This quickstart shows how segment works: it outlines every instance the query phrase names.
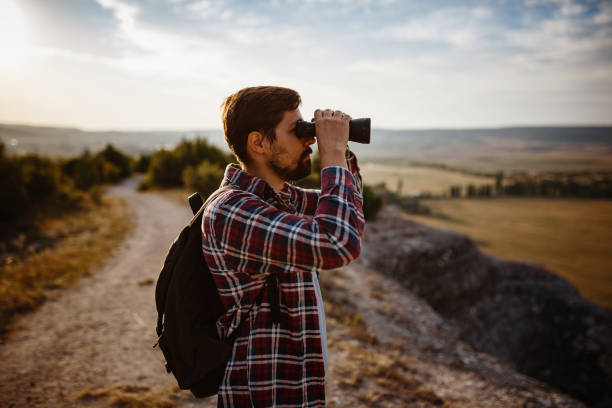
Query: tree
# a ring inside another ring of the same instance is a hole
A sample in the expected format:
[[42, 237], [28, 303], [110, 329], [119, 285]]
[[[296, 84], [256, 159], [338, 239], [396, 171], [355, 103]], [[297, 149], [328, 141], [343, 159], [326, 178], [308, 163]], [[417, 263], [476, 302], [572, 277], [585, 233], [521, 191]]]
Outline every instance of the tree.
[[495, 195], [499, 195], [503, 194], [503, 188], [504, 172], [500, 171], [495, 174]]
[[467, 187], [467, 195], [468, 197], [472, 197], [476, 195], [476, 188], [474, 185], [470, 184]]
[[454, 185], [456, 186], [450, 186], [450, 193], [451, 197], [461, 197], [461, 186]]

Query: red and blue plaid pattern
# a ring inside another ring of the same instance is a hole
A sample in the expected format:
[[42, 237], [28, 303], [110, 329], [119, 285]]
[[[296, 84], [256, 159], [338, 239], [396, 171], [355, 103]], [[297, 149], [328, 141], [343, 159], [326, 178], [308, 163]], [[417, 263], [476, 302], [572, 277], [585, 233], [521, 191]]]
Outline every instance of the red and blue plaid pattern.
[[[351, 153], [348, 163], [350, 171], [338, 166], [323, 168], [321, 190], [307, 190], [288, 184], [277, 194], [266, 182], [241, 170], [237, 165], [228, 165], [221, 186], [232, 183], [240, 189], [221, 193], [207, 208], [203, 217], [203, 251], [226, 311], [217, 324], [219, 335], [224, 338], [237, 334], [232, 356], [218, 393], [218, 407], [325, 407], [324, 367], [315, 293], [312, 276], [313, 271], [337, 268], [355, 260], [360, 252], [360, 242], [365, 222], [363, 213], [362, 184], [356, 157]], [[279, 281], [281, 324], [273, 323], [265, 279], [270, 274], [276, 274]]]

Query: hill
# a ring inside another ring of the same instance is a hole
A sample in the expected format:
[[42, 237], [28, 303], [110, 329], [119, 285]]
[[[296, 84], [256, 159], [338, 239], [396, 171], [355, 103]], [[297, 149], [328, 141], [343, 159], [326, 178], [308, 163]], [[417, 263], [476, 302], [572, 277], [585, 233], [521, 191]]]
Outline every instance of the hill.
[[435, 229], [401, 218], [389, 212], [384, 212], [373, 229], [369, 228], [367, 237], [370, 247], [367, 255], [370, 267], [384, 272], [424, 300], [449, 323], [457, 326], [460, 338], [479, 351], [492, 355], [522, 373], [538, 379], [595, 407], [610, 407], [612, 399], [612, 311], [585, 300], [568, 281], [535, 264], [506, 261], [490, 257], [480, 252], [472, 241], [465, 236], [448, 230]]
[[21, 154], [26, 153], [40, 153], [55, 156], [66, 157], [78, 155], [85, 149], [92, 151], [100, 150], [109, 143], [129, 154], [136, 154], [154, 151], [164, 147], [170, 148], [177, 144], [182, 138], [192, 139], [198, 136], [205, 136], [217, 146], [225, 148], [225, 144], [221, 130], [159, 131], [86, 131], [75, 128], [45, 127], [8, 124], [0, 124], [0, 139], [6, 144], [8, 151]]
[[[387, 164], [409, 165], [415, 161], [435, 162], [479, 171], [516, 170], [563, 170], [612, 169], [612, 127], [515, 127], [479, 129], [386, 130], [373, 128], [370, 146], [351, 143], [351, 147], [363, 161], [381, 161]], [[110, 143], [131, 154], [152, 151], [164, 146], [172, 147], [183, 138], [207, 137], [210, 142], [228, 151], [221, 130], [150, 131], [86, 131], [75, 128], [48, 127], [8, 124], [0, 124], [0, 137], [11, 151], [19, 153], [35, 152], [61, 156], [80, 154], [85, 149], [98, 150]]]

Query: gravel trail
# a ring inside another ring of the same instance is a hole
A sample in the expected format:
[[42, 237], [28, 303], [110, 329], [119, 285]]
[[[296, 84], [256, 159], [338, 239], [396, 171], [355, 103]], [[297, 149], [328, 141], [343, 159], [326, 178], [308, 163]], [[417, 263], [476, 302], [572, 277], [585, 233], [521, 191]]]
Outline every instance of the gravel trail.
[[[134, 231], [125, 241], [115, 257], [93, 275], [82, 279], [76, 288], [65, 291], [54, 300], [48, 301], [37, 311], [20, 319], [24, 327], [0, 346], [0, 407], [37, 407], [92, 406], [105, 401], [86, 401], [75, 397], [78, 392], [131, 386], [146, 387], [151, 391], [169, 389], [175, 384], [174, 378], [165, 372], [160, 351], [151, 349], [155, 341], [154, 326], [156, 319], [154, 299], [154, 284], [138, 285], [146, 279], [156, 280], [170, 244], [181, 228], [191, 218], [187, 204], [183, 207], [169, 199], [157, 194], [142, 194], [135, 191], [138, 180], [134, 178], [110, 189], [108, 193], [123, 197], [133, 210], [136, 224]], [[181, 406], [196, 406], [186, 393], [175, 393]], [[198, 401], [197, 406], [211, 405]]]

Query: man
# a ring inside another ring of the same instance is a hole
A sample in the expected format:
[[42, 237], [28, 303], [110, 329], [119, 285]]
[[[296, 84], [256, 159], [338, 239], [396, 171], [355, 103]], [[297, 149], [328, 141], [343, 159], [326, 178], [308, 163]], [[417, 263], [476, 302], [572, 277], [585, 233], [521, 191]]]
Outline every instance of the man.
[[[364, 225], [361, 179], [354, 153], [346, 156], [350, 117], [340, 111], [318, 110], [314, 112], [316, 132], [321, 161], [321, 190], [305, 190], [288, 183], [308, 175], [311, 171], [310, 156], [313, 138], [302, 140], [296, 136], [295, 123], [303, 118], [298, 108], [301, 102], [299, 94], [291, 89], [275, 87], [253, 87], [243, 89], [225, 99], [223, 106], [223, 121], [226, 141], [240, 163], [228, 165], [221, 185], [232, 184], [237, 188], [221, 194], [211, 202], [204, 213], [202, 226], [204, 255], [214, 278], [222, 302], [227, 310], [216, 325], [221, 338], [235, 338], [233, 352], [218, 393], [218, 407], [319, 407], [325, 405], [324, 379], [327, 368], [327, 351], [323, 306], [316, 271], [344, 266], [358, 257]], [[279, 318], [274, 314], [273, 299], [278, 299]]]

